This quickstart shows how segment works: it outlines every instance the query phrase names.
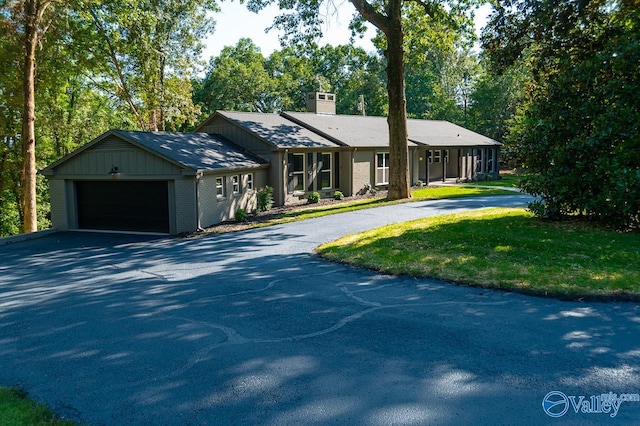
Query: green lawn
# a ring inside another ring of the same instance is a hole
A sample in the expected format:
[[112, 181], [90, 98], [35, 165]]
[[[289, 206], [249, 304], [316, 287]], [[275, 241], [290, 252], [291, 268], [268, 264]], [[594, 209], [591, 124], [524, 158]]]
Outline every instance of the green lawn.
[[318, 248], [318, 253], [325, 258], [376, 270], [386, 273], [430, 277], [463, 284], [562, 298], [592, 298], [611, 297], [640, 300], [640, 238], [638, 233], [623, 233], [595, 228], [580, 222], [542, 222], [523, 209], [491, 209], [460, 214], [442, 216], [394, 225], [347, 237]]
[[414, 201], [481, 196], [506, 195], [513, 195], [514, 192], [497, 189], [493, 189], [464, 186], [448, 186], [446, 187], [425, 187], [413, 190], [411, 199], [390, 201], [385, 198], [376, 198], [347, 202], [336, 201], [335, 204], [331, 204], [314, 207], [305, 206], [282, 215], [276, 218], [261, 224], [263, 226], [307, 219], [369, 208]]
[[500, 174], [501, 179], [497, 180], [483, 181], [473, 183], [465, 184], [466, 185], [474, 185], [489, 186], [502, 187], [517, 188], [519, 180], [522, 178], [522, 175], [519, 175], [511, 173]]
[[25, 392], [12, 388], [6, 388], [0, 387], [0, 425], [23, 426], [73, 426], [74, 423], [60, 419], [45, 406], [28, 399]]

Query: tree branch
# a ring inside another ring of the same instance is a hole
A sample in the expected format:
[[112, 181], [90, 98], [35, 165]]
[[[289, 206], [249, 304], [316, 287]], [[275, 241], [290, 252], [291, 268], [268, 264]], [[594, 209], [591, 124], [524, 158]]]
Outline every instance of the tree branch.
[[388, 17], [376, 11], [374, 7], [370, 3], [365, 0], [349, 0], [360, 14], [361, 14], [363, 18], [372, 24], [384, 33], [387, 34], [389, 30], [390, 26], [390, 21]]

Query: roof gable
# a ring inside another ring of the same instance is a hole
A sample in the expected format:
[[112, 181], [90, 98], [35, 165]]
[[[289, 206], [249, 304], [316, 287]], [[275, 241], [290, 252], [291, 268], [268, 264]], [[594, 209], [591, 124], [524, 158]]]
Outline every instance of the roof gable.
[[43, 174], [50, 174], [54, 169], [78, 156], [84, 152], [99, 149], [101, 144], [116, 137], [122, 140], [124, 144], [130, 144], [153, 154], [181, 168], [197, 171], [259, 167], [267, 162], [245, 151], [230, 141], [218, 135], [211, 135], [203, 133], [151, 132], [112, 130], [105, 133], [42, 170]]
[[301, 148], [335, 148], [340, 145], [327, 138], [278, 114], [263, 113], [218, 111], [215, 113], [221, 116], [252, 133], [254, 135], [273, 146], [280, 149]]

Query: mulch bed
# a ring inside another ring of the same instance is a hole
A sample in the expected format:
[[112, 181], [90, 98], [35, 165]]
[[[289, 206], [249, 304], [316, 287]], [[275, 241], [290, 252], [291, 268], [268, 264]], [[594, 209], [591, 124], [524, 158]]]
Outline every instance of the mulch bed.
[[384, 191], [380, 191], [373, 195], [369, 194], [363, 195], [357, 195], [349, 197], [345, 197], [341, 200], [335, 200], [331, 198], [323, 198], [318, 203], [310, 204], [304, 199], [292, 204], [274, 207], [267, 211], [250, 213], [245, 222], [236, 222], [235, 220], [227, 221], [212, 226], [198, 232], [185, 235], [183, 237], [190, 238], [214, 234], [219, 234], [244, 230], [253, 228], [262, 223], [279, 218], [289, 213], [303, 210], [316, 209], [331, 206], [335, 206], [361, 200], [366, 200], [382, 198], [386, 198], [388, 192]]

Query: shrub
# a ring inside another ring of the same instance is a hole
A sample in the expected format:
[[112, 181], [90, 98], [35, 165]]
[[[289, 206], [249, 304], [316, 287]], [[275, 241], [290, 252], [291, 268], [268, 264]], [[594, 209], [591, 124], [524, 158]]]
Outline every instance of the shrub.
[[243, 209], [237, 209], [235, 213], [235, 220], [238, 222], [244, 222], [246, 221], [248, 216], [247, 212]]
[[272, 208], [273, 204], [273, 188], [269, 186], [260, 189], [257, 194], [257, 207], [258, 211], [266, 211]]
[[320, 200], [320, 194], [317, 192], [312, 192], [310, 193], [309, 193], [307, 198], [308, 204], [314, 204], [319, 202]]
[[342, 200], [344, 198], [344, 194], [340, 191], [335, 191], [333, 195], [333, 198], [336, 200]]
[[375, 196], [379, 191], [380, 190], [376, 187], [374, 187], [369, 190], [369, 192], [370, 194]]

